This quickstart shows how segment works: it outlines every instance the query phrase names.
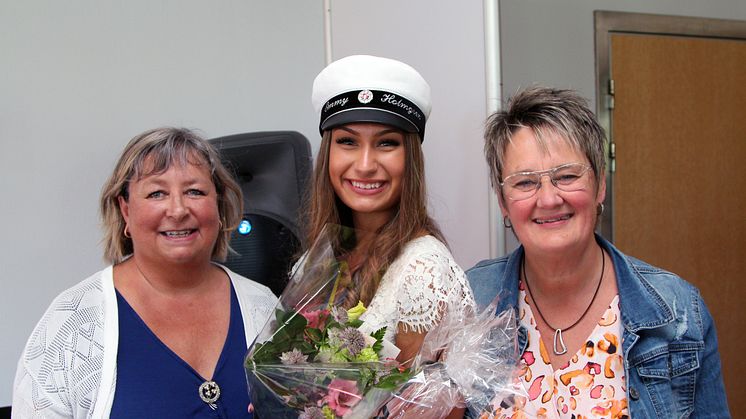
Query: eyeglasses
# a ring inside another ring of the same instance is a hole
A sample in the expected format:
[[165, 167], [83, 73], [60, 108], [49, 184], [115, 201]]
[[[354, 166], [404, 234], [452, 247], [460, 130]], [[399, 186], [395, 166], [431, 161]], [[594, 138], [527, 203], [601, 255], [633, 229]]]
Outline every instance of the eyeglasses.
[[520, 172], [512, 174], [506, 177], [500, 184], [508, 198], [515, 201], [527, 199], [535, 195], [542, 183], [540, 179], [544, 176], [548, 176], [552, 184], [559, 189], [566, 192], [571, 192], [585, 189], [588, 185], [588, 178], [587, 173], [592, 167], [579, 163], [569, 163], [549, 169], [540, 171]]

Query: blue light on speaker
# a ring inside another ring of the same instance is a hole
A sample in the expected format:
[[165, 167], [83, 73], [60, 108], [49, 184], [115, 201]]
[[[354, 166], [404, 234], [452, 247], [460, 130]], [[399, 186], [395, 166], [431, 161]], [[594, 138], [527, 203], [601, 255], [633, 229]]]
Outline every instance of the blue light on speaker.
[[239, 223], [238, 227], [238, 231], [240, 235], [246, 235], [250, 233], [252, 229], [252, 226], [250, 221], [246, 219], [244, 219]]

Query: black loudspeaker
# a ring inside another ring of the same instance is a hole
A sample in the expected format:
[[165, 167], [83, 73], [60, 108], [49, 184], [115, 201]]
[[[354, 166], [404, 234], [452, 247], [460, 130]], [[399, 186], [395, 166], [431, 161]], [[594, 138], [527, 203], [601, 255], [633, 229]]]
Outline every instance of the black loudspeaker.
[[236, 253], [230, 253], [224, 265], [237, 273], [269, 287], [279, 297], [286, 285], [293, 258], [297, 254], [300, 244], [300, 213], [307, 186], [310, 180], [312, 163], [310, 144], [304, 136], [294, 131], [276, 131], [239, 134], [209, 140], [220, 152], [225, 165], [234, 172], [244, 195], [244, 216], [238, 229], [232, 233], [230, 246]]

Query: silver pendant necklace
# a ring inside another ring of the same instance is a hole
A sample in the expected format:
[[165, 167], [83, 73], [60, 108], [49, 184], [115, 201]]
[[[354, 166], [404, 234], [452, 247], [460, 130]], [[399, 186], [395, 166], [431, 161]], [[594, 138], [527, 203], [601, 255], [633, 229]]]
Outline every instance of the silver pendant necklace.
[[597, 287], [590, 302], [585, 310], [575, 322], [569, 326], [564, 328], [558, 328], [551, 325], [542, 314], [537, 302], [532, 295], [528, 281], [525, 264], [525, 253], [522, 262], [522, 270], [524, 283], [539, 316], [546, 325], [555, 330], [553, 340], [553, 351], [555, 355], [562, 355], [568, 352], [562, 336], [562, 333], [571, 329], [577, 325], [583, 319], [590, 309], [600, 289], [605, 269], [605, 257], [603, 249], [601, 247], [602, 265], [601, 272]]

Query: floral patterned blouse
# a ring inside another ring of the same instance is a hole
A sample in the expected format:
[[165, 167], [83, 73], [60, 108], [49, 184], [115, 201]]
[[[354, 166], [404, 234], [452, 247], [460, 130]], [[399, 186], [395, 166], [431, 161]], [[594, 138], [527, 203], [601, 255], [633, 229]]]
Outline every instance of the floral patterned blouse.
[[540, 418], [624, 418], [629, 417], [626, 394], [626, 380], [621, 352], [621, 337], [622, 329], [618, 294], [614, 299], [588, 338], [586, 343], [563, 368], [553, 370], [547, 351], [542, 341], [522, 283], [520, 287], [519, 310], [520, 322], [527, 330], [528, 345], [521, 358], [516, 385], [521, 396], [515, 396], [510, 400], [503, 399], [493, 407], [492, 415], [482, 415], [482, 417], [507, 418], [535, 417]]

